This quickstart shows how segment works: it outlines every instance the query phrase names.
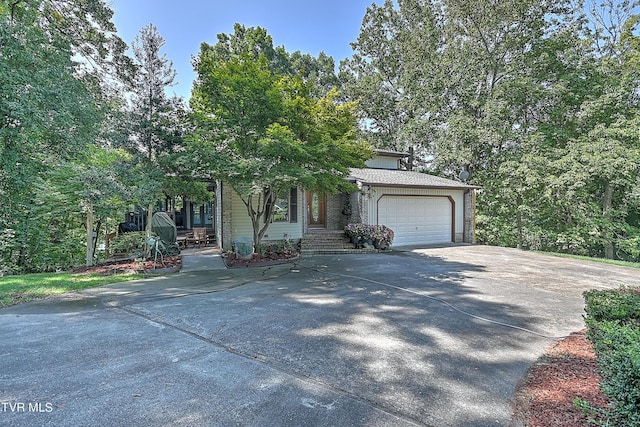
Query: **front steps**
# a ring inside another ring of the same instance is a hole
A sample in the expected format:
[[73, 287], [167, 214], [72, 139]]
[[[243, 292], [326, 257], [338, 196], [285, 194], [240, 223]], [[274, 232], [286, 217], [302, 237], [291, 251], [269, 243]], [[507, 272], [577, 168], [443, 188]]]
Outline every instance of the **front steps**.
[[352, 254], [377, 253], [378, 249], [356, 249], [354, 244], [347, 238], [342, 230], [311, 230], [305, 233], [301, 241], [301, 255], [326, 254]]

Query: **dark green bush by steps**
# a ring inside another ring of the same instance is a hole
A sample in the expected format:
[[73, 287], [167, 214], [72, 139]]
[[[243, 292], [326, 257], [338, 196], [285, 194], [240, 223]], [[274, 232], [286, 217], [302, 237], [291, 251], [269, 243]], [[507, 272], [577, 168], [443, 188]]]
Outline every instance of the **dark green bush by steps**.
[[630, 288], [625, 287], [615, 290], [592, 290], [584, 293], [586, 304], [586, 321], [588, 328], [588, 338], [593, 344], [597, 357], [599, 370], [602, 378], [601, 383], [602, 392], [611, 400], [610, 408], [605, 412], [606, 420], [603, 425], [636, 427], [640, 425], [640, 288]]

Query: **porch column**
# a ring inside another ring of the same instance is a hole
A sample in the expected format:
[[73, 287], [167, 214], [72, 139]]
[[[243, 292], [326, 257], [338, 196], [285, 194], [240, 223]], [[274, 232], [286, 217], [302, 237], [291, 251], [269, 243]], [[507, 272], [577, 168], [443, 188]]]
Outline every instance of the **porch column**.
[[228, 250], [232, 248], [232, 207], [233, 191], [230, 185], [220, 184], [222, 197], [220, 199], [220, 204], [219, 208], [221, 211], [221, 225], [222, 235], [219, 241], [221, 246], [221, 249]]
[[470, 189], [464, 193], [463, 213], [464, 217], [464, 221], [463, 242], [476, 244], [475, 237], [475, 205], [476, 201], [475, 199], [476, 193], [475, 195], [476, 190]]

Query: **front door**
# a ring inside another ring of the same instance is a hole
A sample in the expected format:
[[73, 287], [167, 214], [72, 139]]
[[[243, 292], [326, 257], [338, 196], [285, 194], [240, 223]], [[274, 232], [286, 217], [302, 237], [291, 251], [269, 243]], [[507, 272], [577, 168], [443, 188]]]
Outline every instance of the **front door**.
[[308, 191], [307, 194], [307, 221], [309, 228], [325, 228], [326, 212], [326, 200], [325, 193], [320, 192]]

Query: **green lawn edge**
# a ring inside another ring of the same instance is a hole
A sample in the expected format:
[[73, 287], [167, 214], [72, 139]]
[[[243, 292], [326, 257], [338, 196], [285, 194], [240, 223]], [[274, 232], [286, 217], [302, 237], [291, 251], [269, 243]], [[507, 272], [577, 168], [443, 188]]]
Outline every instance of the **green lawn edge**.
[[101, 275], [62, 273], [37, 273], [21, 275], [0, 277], [0, 309], [15, 305], [66, 293], [96, 287], [139, 279], [147, 277], [143, 274], [133, 273], [118, 273], [110, 275]]
[[618, 260], [613, 260], [601, 258], [592, 257], [577, 255], [567, 254], [554, 252], [536, 251], [532, 251], [537, 253], [565, 258], [577, 259], [578, 260], [590, 261], [607, 264], [627, 267], [636, 268], [640, 269], [640, 263]]

